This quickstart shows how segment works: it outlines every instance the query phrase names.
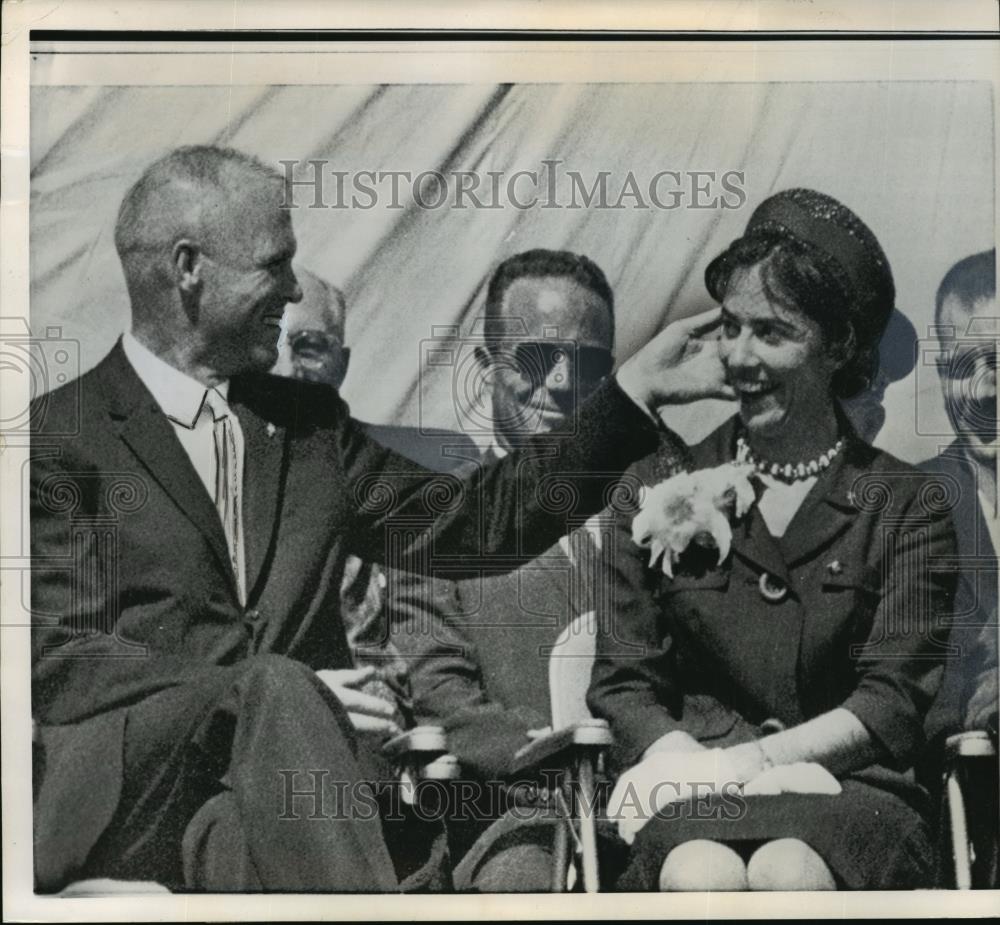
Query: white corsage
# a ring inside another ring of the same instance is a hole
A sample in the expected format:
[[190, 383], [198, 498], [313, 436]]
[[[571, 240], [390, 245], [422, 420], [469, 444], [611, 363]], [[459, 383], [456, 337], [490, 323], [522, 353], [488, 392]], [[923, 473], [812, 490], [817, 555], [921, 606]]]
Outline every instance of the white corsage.
[[718, 565], [725, 561], [730, 551], [732, 536], [730, 518], [739, 519], [749, 510], [756, 497], [751, 479], [755, 472], [752, 464], [727, 463], [714, 468], [681, 473], [665, 480], [646, 490], [639, 511], [632, 523], [632, 538], [639, 546], [650, 549], [650, 568], [662, 557], [662, 571], [672, 579], [674, 575], [674, 566], [692, 542], [700, 546], [718, 548]]

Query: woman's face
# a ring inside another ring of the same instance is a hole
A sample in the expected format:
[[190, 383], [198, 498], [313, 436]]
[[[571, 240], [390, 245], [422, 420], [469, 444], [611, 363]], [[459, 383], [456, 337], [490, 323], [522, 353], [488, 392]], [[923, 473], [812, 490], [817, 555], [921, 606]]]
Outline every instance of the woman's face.
[[827, 349], [818, 324], [806, 315], [770, 300], [762, 283], [761, 268], [759, 264], [747, 269], [738, 269], [733, 273], [722, 305], [722, 329], [719, 342], [720, 357], [729, 383], [736, 391], [742, 420], [750, 435], [772, 439], [787, 428], [794, 428], [798, 435], [830, 413], [832, 400], [831, 382], [838, 365]]

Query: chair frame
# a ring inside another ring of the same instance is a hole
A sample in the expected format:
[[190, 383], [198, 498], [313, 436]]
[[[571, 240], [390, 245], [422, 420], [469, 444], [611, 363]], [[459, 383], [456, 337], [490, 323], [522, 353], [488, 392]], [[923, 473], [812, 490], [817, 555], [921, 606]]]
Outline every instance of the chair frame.
[[[974, 768], [981, 768], [991, 761], [996, 773], [997, 747], [993, 739], [986, 731], [970, 731], [953, 735], [946, 739], [942, 794], [942, 832], [939, 840], [943, 851], [946, 842], [950, 849], [955, 888], [961, 890], [994, 886], [990, 883], [974, 883], [974, 865], [976, 849], [991, 852], [991, 865], [996, 876], [998, 850], [996, 825], [991, 829], [992, 844], [976, 846], [970, 838], [968, 822], [966, 793], [969, 777]], [[991, 784], [996, 787], [998, 782], [994, 779]], [[947, 823], [947, 834], [943, 831]]]

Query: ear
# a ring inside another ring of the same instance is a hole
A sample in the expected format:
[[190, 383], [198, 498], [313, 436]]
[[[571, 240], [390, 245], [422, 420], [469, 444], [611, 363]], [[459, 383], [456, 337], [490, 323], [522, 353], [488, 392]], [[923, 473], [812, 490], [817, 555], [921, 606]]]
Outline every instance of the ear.
[[490, 351], [483, 345], [479, 345], [475, 347], [474, 352], [478, 365], [486, 371], [492, 363], [492, 357]]
[[857, 352], [857, 335], [853, 324], [848, 324], [846, 337], [831, 344], [828, 351], [831, 359], [838, 370], [848, 364], [855, 356]]
[[200, 272], [202, 268], [203, 258], [200, 249], [196, 243], [188, 239], [181, 239], [175, 243], [171, 253], [171, 261], [177, 287], [187, 296], [193, 296], [201, 289], [201, 283]]

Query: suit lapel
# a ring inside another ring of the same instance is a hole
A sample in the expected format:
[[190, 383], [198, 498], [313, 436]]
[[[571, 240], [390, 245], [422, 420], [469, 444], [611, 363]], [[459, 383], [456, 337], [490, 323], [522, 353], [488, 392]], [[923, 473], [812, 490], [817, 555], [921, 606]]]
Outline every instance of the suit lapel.
[[958, 496], [952, 515], [957, 535], [959, 555], [963, 557], [992, 559], [996, 557], [985, 514], [979, 498], [979, 487], [976, 469], [968, 458], [966, 449], [959, 441], [955, 441], [935, 460], [928, 470], [931, 474], [940, 474], [955, 480]]
[[742, 523], [733, 531], [733, 553], [756, 567], [756, 570], [766, 572], [788, 585], [790, 581], [786, 560], [778, 541], [771, 534], [756, 503], [744, 518]]
[[873, 451], [851, 432], [846, 438], [847, 445], [830, 467], [822, 473], [796, 513], [780, 541], [781, 548], [786, 551], [789, 567], [793, 567], [814, 557], [817, 552], [827, 547], [848, 528], [858, 514], [853, 492], [858, 478], [865, 474], [865, 461], [870, 461]]
[[223, 528], [217, 511], [190, 459], [175, 434], [172, 426], [127, 359], [119, 340], [102, 369], [102, 385], [108, 404], [110, 414], [120, 437], [185, 516], [202, 532], [230, 580], [234, 593], [236, 588]]
[[248, 603], [256, 598], [277, 532], [279, 504], [287, 463], [288, 443], [286, 427], [273, 423], [253, 409], [253, 387], [245, 380], [234, 380], [231, 384], [230, 398], [236, 410], [244, 436], [245, 456], [242, 511], [243, 519]]
[[[842, 430], [845, 434], [845, 448], [821, 475], [794, 516], [780, 540], [772, 536], [756, 504], [733, 532], [733, 554], [754, 565], [757, 571], [765, 571], [785, 582], [790, 583], [790, 569], [810, 558], [840, 535], [852, 522], [858, 512], [851, 498], [852, 487], [874, 452], [856, 434], [843, 416], [839, 415]], [[698, 468], [716, 466], [734, 459], [739, 417], [734, 417], [703, 442], [692, 449], [693, 467]]]
[[[786, 563], [780, 547], [769, 531], [755, 503], [740, 522], [732, 526], [732, 554], [748, 562], [759, 572], [767, 572], [788, 584], [789, 578]], [[739, 418], [735, 415], [703, 441], [690, 449], [692, 470], [715, 467], [735, 460], [736, 442], [739, 430]]]

